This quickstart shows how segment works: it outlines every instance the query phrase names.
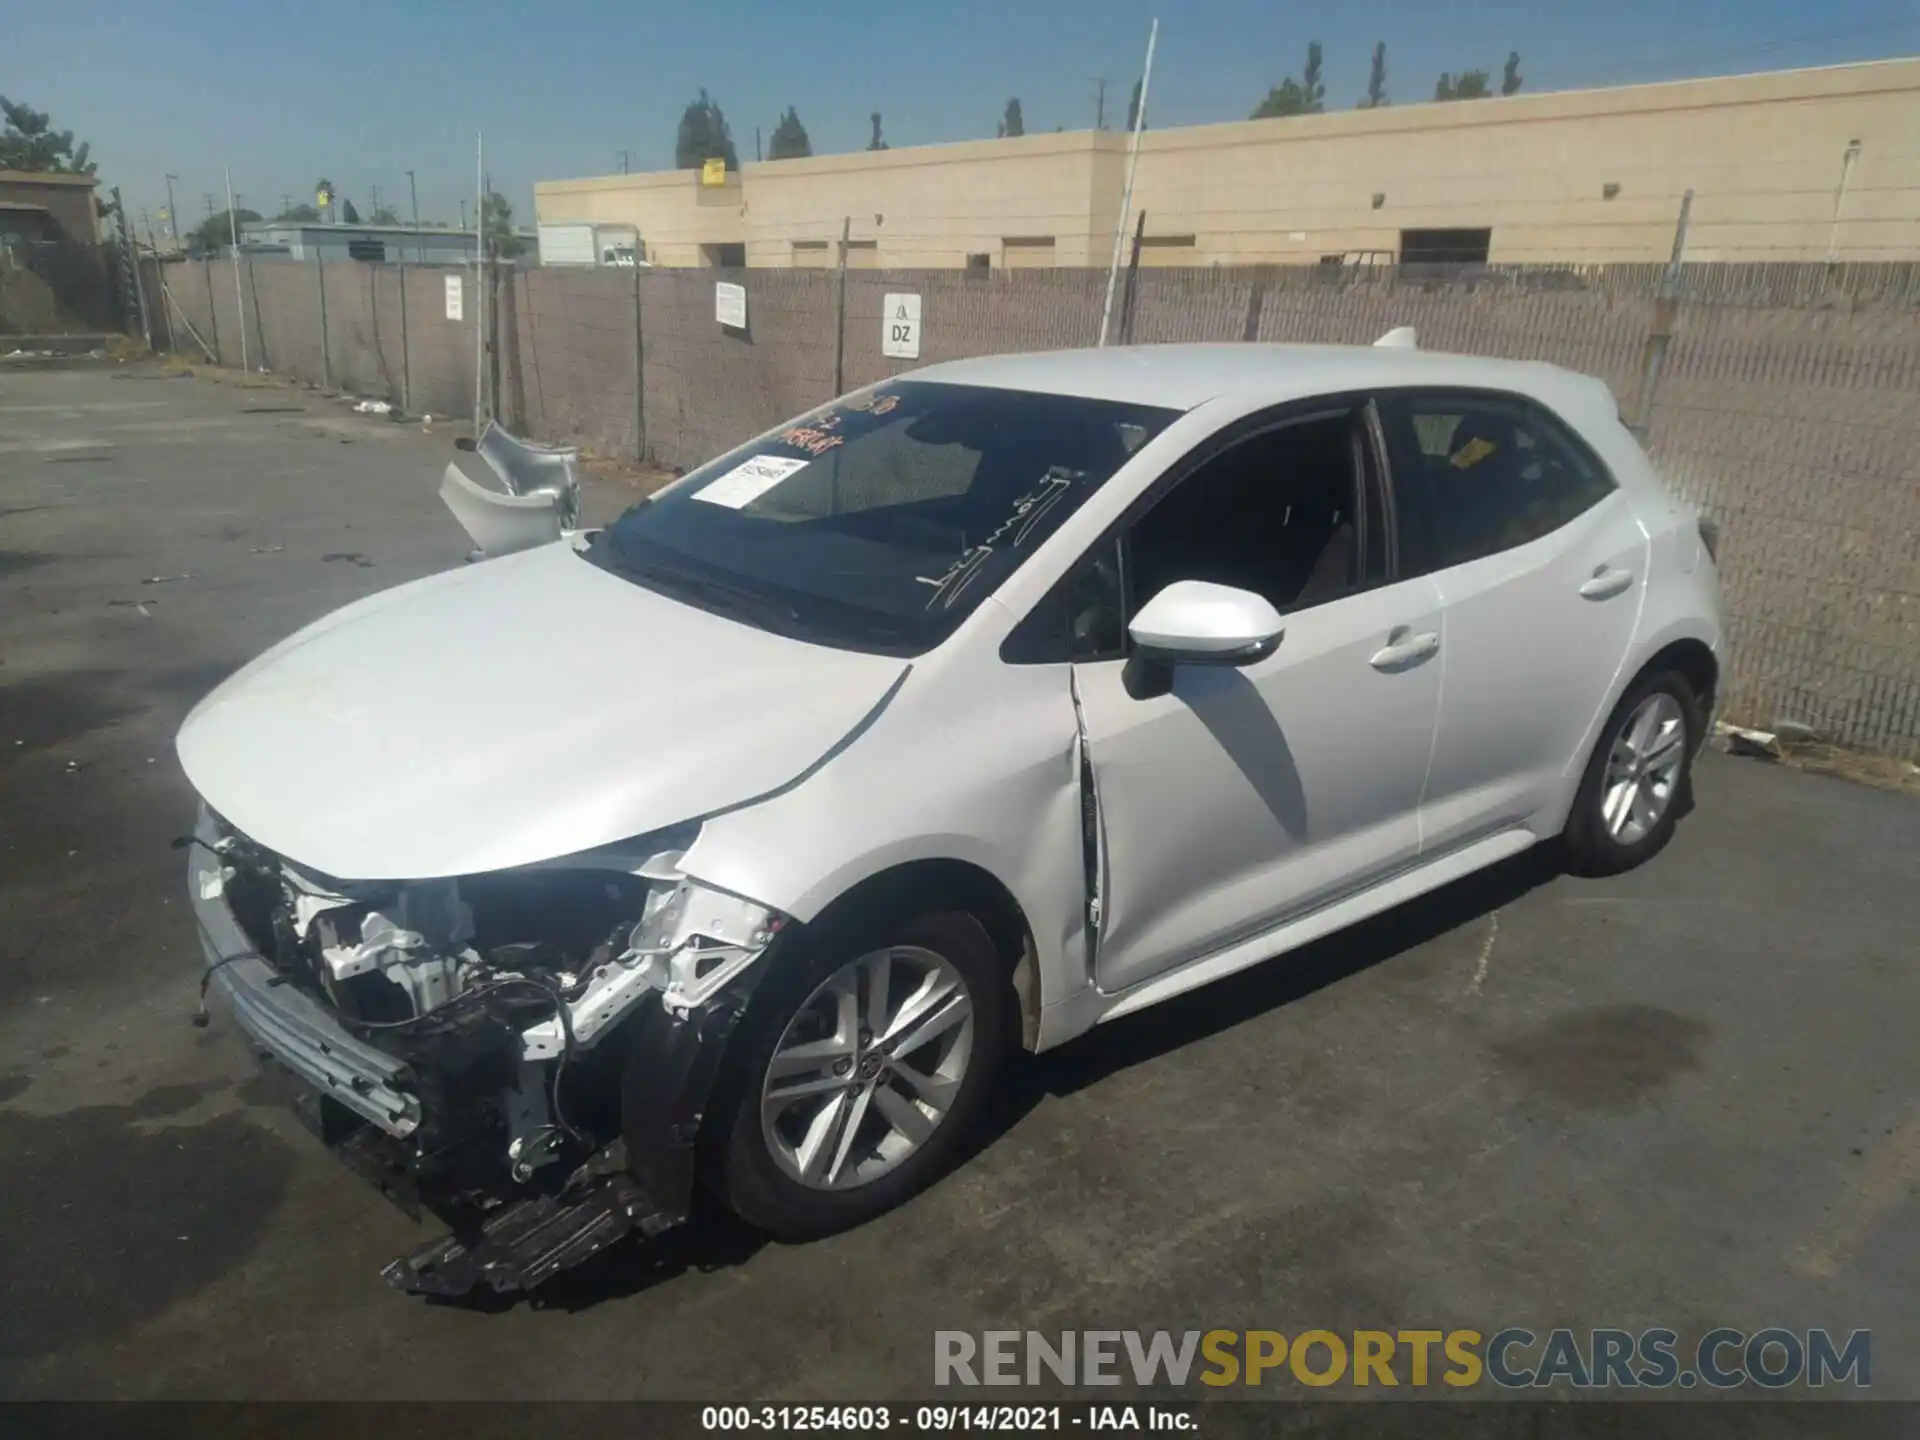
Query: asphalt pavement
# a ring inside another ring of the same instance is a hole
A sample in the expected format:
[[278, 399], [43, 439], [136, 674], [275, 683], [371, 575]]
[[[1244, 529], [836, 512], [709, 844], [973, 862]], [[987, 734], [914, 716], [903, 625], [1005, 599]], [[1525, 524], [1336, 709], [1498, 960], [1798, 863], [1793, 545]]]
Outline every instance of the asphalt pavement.
[[[1920, 1398], [1920, 884], [1920, 807], [1910, 797], [1712, 754], [1699, 767], [1697, 808], [1655, 864], [1608, 882], [1557, 877], [1527, 858], [1015, 1068], [981, 1150], [932, 1192], [864, 1229], [812, 1245], [774, 1245], [716, 1221], [613, 1254], [531, 1303], [490, 1310], [429, 1304], [388, 1290], [379, 1267], [426, 1236], [320, 1149], [259, 1079], [230, 1020], [191, 1026], [199, 959], [172, 840], [189, 826], [193, 803], [170, 746], [185, 711], [226, 673], [300, 625], [360, 595], [462, 562], [468, 544], [434, 496], [452, 437], [362, 417], [307, 391], [123, 370], [0, 375], [0, 1277], [0, 1394], [37, 1397], [874, 1399], [928, 1393], [936, 1329], [1475, 1328], [1872, 1329], [1874, 1394]], [[615, 514], [633, 495], [608, 481], [589, 495], [589, 518]]]

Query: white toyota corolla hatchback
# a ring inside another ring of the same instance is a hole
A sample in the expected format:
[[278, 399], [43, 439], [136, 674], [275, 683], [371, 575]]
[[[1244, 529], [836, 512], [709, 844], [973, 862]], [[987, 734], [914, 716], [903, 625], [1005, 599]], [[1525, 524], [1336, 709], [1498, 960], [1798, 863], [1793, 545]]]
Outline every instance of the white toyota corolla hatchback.
[[1722, 641], [1711, 530], [1664, 489], [1600, 381], [1544, 365], [1422, 353], [1401, 332], [1376, 347], [1171, 346], [1008, 356], [937, 365], [834, 401], [689, 474], [610, 524], [385, 591], [321, 619], [253, 661], [196, 707], [178, 737], [179, 758], [205, 803], [188, 867], [212, 985], [258, 1048], [296, 1076], [321, 1134], [396, 1197], [447, 1217], [453, 1235], [388, 1268], [409, 1289], [530, 1286], [634, 1227], [648, 1234], [686, 1217], [697, 1188], [778, 1235], [826, 1233], [895, 1206], [943, 1172], [1012, 1051], [1046, 1049], [1548, 841], [1581, 873], [1636, 866], [1670, 839], [1714, 697]]

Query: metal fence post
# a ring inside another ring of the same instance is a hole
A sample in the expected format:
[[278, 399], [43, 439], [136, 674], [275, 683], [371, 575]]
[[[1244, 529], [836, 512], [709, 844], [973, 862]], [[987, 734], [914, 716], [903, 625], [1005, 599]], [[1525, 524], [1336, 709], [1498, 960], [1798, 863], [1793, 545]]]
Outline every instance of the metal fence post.
[[635, 443], [635, 461], [643, 463], [647, 460], [647, 431], [645, 410], [643, 309], [641, 271], [636, 267], [633, 276], [632, 300], [633, 306], [633, 340], [636, 436]]
[[316, 245], [315, 256], [322, 367], [322, 389], [329, 392], [333, 390], [324, 266], [319, 250]]
[[259, 298], [257, 284], [257, 273], [253, 259], [249, 256], [246, 264], [249, 291], [252, 298], [260, 370], [270, 371], [272, 367], [264, 336], [264, 315]]
[[1241, 339], [1243, 343], [1257, 342], [1262, 318], [1266, 288], [1266, 271], [1264, 266], [1254, 270], [1248, 300]]
[[833, 399], [844, 393], [844, 363], [846, 308], [846, 279], [850, 233], [850, 217], [844, 217], [839, 249], [836, 282], [836, 323], [834, 359]]
[[1128, 344], [1132, 342], [1138, 273], [1146, 220], [1146, 212], [1144, 208], [1139, 214], [1132, 242], [1122, 302], [1122, 315], [1119, 330], [1121, 344]]
[[402, 392], [401, 409], [404, 414], [411, 416], [413, 412], [411, 397], [410, 356], [407, 296], [407, 268], [403, 261], [398, 267], [399, 283], [399, 319], [402, 354]]
[[1683, 196], [1675, 231], [1670, 261], [1660, 279], [1651, 327], [1643, 353], [1641, 380], [1634, 421], [1630, 428], [1643, 445], [1649, 442], [1653, 409], [1666, 355], [1677, 326], [1681, 275], [1693, 193], [1690, 187]]
[[224, 363], [220, 350], [220, 344], [217, 323], [217, 308], [211, 275], [212, 263], [210, 256], [203, 256], [203, 280], [208, 302], [208, 316], [213, 354], [213, 361], [216, 365]]

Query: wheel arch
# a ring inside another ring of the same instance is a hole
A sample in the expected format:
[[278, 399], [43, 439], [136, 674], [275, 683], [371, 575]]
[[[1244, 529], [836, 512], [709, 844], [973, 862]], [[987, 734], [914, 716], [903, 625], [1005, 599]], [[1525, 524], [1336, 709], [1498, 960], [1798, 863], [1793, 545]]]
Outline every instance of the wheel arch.
[[937, 909], [960, 909], [980, 921], [1006, 965], [1020, 1009], [1021, 1045], [1029, 1051], [1036, 1047], [1042, 1002], [1037, 951], [1031, 926], [1014, 893], [994, 873], [971, 861], [941, 857], [902, 861], [862, 878], [830, 901], [806, 924], [810, 932], [829, 926], [860, 925], [864, 920]]

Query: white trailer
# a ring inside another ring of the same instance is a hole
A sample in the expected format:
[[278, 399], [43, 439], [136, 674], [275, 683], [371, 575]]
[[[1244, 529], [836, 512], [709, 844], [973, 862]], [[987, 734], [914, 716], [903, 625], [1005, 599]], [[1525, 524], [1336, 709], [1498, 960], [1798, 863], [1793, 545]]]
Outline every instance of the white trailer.
[[540, 262], [543, 266], [609, 266], [629, 268], [647, 263], [637, 230], [631, 225], [577, 223], [543, 224], [538, 227]]

